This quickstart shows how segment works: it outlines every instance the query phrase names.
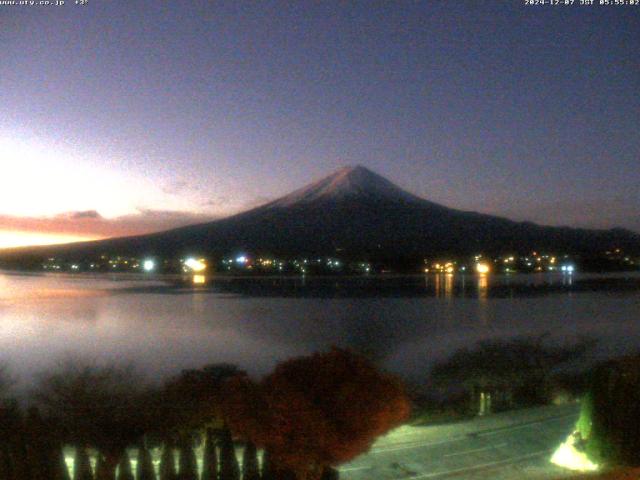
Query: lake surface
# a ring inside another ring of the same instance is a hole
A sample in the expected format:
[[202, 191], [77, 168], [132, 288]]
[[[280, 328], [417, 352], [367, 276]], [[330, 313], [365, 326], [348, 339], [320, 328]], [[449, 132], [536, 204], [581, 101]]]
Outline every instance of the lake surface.
[[640, 275], [634, 274], [567, 276], [547, 274], [478, 277], [474, 275], [367, 278], [232, 279], [223, 277], [203, 286], [169, 277], [141, 278], [124, 275], [31, 275], [0, 272], [0, 360], [9, 363], [13, 372], [28, 382], [35, 372], [48, 368], [63, 356], [76, 355], [99, 359], [131, 359], [153, 375], [170, 375], [186, 368], [217, 362], [232, 362], [257, 375], [267, 373], [279, 360], [324, 349], [332, 345], [352, 347], [375, 356], [387, 368], [413, 381], [424, 380], [433, 361], [482, 339], [549, 333], [555, 338], [571, 340], [583, 335], [599, 339], [598, 357], [621, 353], [640, 347]]

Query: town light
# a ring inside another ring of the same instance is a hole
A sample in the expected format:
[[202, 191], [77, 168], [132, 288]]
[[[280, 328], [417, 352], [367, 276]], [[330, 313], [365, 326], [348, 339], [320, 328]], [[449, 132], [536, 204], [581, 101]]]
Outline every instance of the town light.
[[185, 260], [184, 265], [191, 270], [195, 272], [199, 272], [204, 271], [207, 267], [206, 263], [203, 259], [199, 259], [199, 260], [191, 257]]
[[488, 264], [486, 263], [477, 263], [476, 265], [476, 269], [477, 273], [482, 274], [486, 274], [490, 272], [490, 268]]
[[143, 267], [144, 271], [149, 272], [153, 271], [155, 268], [155, 261], [150, 259], [144, 260]]

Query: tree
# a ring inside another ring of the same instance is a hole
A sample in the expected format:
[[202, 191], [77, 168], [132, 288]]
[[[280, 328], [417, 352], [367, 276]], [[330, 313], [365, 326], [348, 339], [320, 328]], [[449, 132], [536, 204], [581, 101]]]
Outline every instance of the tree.
[[33, 480], [50, 480], [53, 475], [53, 466], [50, 462], [52, 458], [51, 454], [51, 450], [55, 450], [55, 442], [52, 441], [52, 434], [48, 424], [42, 418], [37, 408], [30, 408], [28, 412], [25, 424], [26, 436], [27, 458], [27, 462], [30, 467], [29, 477]]
[[220, 480], [240, 480], [240, 473], [234, 446], [231, 434], [228, 429], [225, 429], [222, 434], [220, 449], [220, 474], [219, 476]]
[[609, 361], [594, 369], [590, 392], [583, 404], [578, 430], [585, 444], [586, 451], [590, 458], [598, 463], [638, 467], [640, 463], [640, 355], [635, 355]]
[[104, 479], [108, 479], [112, 473], [110, 468], [106, 463], [104, 455], [98, 452], [96, 464], [96, 478], [99, 480]]
[[31, 471], [28, 456], [25, 419], [20, 409], [15, 401], [11, 401], [6, 404], [7, 407], [3, 413], [3, 417], [2, 428], [6, 445], [9, 463], [7, 468], [10, 472], [9, 478], [17, 480], [30, 477]]
[[136, 480], [155, 480], [155, 474], [150, 453], [144, 442], [138, 447], [138, 460], [136, 468]]
[[74, 465], [74, 469], [73, 480], [93, 480], [93, 475], [91, 469], [89, 458], [87, 453], [86, 448], [80, 446], [76, 448]]
[[214, 437], [212, 428], [207, 428], [206, 433], [205, 446], [203, 456], [203, 465], [202, 480], [217, 480], [218, 474], [218, 462]]
[[265, 450], [263, 454], [262, 464], [261, 479], [264, 480], [295, 480], [296, 477], [294, 473], [289, 470], [284, 469], [273, 464], [271, 460], [271, 456], [268, 451]]
[[62, 447], [59, 446], [51, 452], [52, 457], [53, 473], [52, 480], [70, 480], [69, 470], [67, 465]]
[[[242, 373], [236, 366], [225, 363], [208, 365], [200, 369], [185, 370], [175, 377], [168, 380], [157, 395], [149, 401], [149, 409], [152, 413], [151, 436], [164, 445], [163, 462], [164, 468], [161, 478], [171, 478], [176, 475], [175, 468], [169, 466], [168, 453], [174, 445], [183, 445], [185, 438], [190, 437], [196, 431], [221, 421], [221, 416], [218, 399], [221, 385], [227, 378]], [[207, 457], [205, 455], [204, 478], [213, 473], [213, 478], [217, 477], [217, 465], [215, 457], [215, 448], [212, 444]]]
[[535, 338], [521, 337], [480, 342], [471, 349], [465, 348], [458, 350], [448, 359], [435, 365], [431, 372], [431, 379], [434, 385], [446, 389], [464, 389], [472, 399], [473, 408], [482, 412], [488, 405], [481, 400], [487, 400], [486, 395], [497, 397], [506, 408], [515, 404], [540, 404], [548, 401], [551, 373], [558, 367], [580, 358], [593, 347], [593, 341], [582, 340], [572, 345], [555, 345], [547, 342], [547, 335]]
[[10, 463], [10, 459], [6, 443], [2, 442], [0, 445], [0, 478], [5, 479], [10, 478], [11, 474]]
[[177, 480], [177, 476], [175, 467], [175, 463], [173, 451], [171, 444], [165, 444], [162, 453], [160, 467], [160, 480]]
[[291, 359], [278, 365], [273, 373], [257, 385], [246, 377], [238, 377], [228, 382], [223, 405], [225, 417], [236, 434], [267, 450], [275, 470], [291, 470], [299, 480], [318, 480], [325, 468], [345, 462], [368, 450], [376, 438], [407, 419], [410, 411], [410, 404], [403, 385], [397, 378], [381, 372], [366, 358], [347, 350], [335, 348], [329, 352]]
[[61, 364], [57, 370], [42, 376], [39, 380], [35, 396], [44, 413], [61, 428], [65, 440], [81, 448], [92, 446], [98, 449], [103, 456], [99, 480], [113, 480], [115, 476], [115, 469], [126, 448], [137, 441], [148, 427], [148, 417], [146, 413], [146, 397], [148, 393], [142, 380], [132, 365], [99, 365], [71, 359]]
[[198, 480], [197, 467], [197, 462], [192, 444], [192, 438], [188, 435], [184, 435], [179, 446], [179, 465], [178, 480]]
[[[224, 363], [208, 365], [198, 370], [185, 370], [175, 377], [166, 382], [157, 403], [158, 411], [158, 421], [164, 429], [163, 434], [179, 439], [184, 435], [188, 435], [220, 416], [218, 405], [218, 399], [221, 385], [226, 379], [242, 373], [236, 366]], [[181, 408], [176, 408], [177, 404]]]
[[132, 472], [130, 459], [128, 454], [126, 450], [122, 454], [120, 461], [118, 465], [118, 480], [135, 480]]
[[255, 446], [252, 442], [248, 442], [245, 447], [243, 454], [242, 471], [243, 469], [243, 480], [260, 480], [260, 475], [258, 462], [257, 455], [257, 451]]

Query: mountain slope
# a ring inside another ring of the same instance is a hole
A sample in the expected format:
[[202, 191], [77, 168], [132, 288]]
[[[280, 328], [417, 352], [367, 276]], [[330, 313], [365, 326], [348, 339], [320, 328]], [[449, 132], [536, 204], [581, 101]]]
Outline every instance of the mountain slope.
[[444, 253], [469, 254], [480, 252], [528, 252], [535, 249], [569, 253], [601, 252], [613, 246], [640, 253], [640, 235], [622, 229], [606, 230], [591, 230], [541, 226], [526, 222], [516, 222], [499, 217], [451, 209], [425, 200], [403, 190], [384, 178], [362, 167], [342, 169], [319, 181], [260, 207], [221, 220], [148, 235], [61, 246], [15, 251], [12, 256], [29, 255], [36, 259], [45, 255], [60, 254], [80, 257], [98, 253], [166, 256], [173, 258], [183, 254], [230, 255], [242, 252], [288, 256], [311, 255], [333, 255], [384, 260], [410, 258]]

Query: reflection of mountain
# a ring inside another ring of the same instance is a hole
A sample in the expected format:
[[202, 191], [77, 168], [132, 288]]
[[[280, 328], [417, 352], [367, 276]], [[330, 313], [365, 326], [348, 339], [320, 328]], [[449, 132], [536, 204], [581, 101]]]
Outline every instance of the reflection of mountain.
[[5, 252], [3, 256], [42, 258], [53, 253], [80, 256], [102, 252], [113, 253], [171, 255], [193, 253], [212, 255], [232, 254], [241, 251], [279, 255], [334, 255], [395, 261], [448, 252], [460, 254], [464, 253], [544, 250], [550, 250], [570, 253], [601, 252], [614, 246], [633, 251], [640, 251], [640, 235], [622, 229], [604, 230], [589, 230], [564, 227], [547, 227], [525, 222], [516, 222], [493, 216], [451, 209], [425, 200], [404, 191], [387, 180], [363, 167], [342, 169], [326, 178], [258, 208], [220, 220], [144, 236], [114, 239], [80, 244]]

